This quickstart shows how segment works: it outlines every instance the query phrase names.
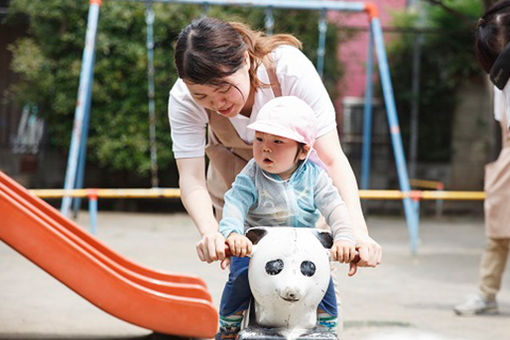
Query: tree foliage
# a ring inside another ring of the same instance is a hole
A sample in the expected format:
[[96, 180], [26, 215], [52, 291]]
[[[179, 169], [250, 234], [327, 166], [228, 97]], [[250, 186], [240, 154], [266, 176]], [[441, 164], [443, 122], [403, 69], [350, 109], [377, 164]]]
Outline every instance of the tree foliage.
[[[394, 24], [398, 27], [426, 28], [423, 33], [423, 43], [421, 47], [420, 71], [419, 115], [419, 128], [418, 155], [420, 161], [448, 161], [451, 154], [451, 141], [453, 116], [456, 104], [457, 91], [462, 83], [471, 80], [480, 76], [480, 71], [475, 59], [473, 47], [473, 30], [477, 19], [483, 10], [480, 0], [444, 0], [443, 6], [431, 5], [424, 5], [422, 9], [424, 13], [425, 20], [419, 25], [418, 13], [401, 12], [394, 15]], [[389, 48], [389, 57], [401, 127], [404, 141], [408, 141], [411, 105], [413, 97], [412, 90], [412, 69], [413, 51], [418, 37], [416, 33], [411, 31], [403, 34], [399, 39], [394, 39]], [[447, 5], [448, 11], [443, 7]]]
[[[141, 176], [148, 176], [150, 169], [147, 82], [145, 3], [105, 1], [101, 7], [97, 35], [91, 114], [87, 156], [89, 161], [109, 170], [134, 172]], [[28, 22], [28, 36], [18, 40], [9, 47], [13, 55], [12, 69], [20, 75], [20, 81], [9, 88], [10, 96], [19, 103], [30, 102], [37, 103], [48, 124], [51, 146], [65, 152], [70, 142], [87, 20], [88, 1], [64, 0], [33, 1], [29, 0], [11, 0], [8, 22], [15, 23], [21, 21]], [[158, 164], [163, 173], [173, 162], [167, 112], [168, 92], [177, 77], [173, 61], [173, 44], [180, 30], [194, 18], [201, 17], [203, 8], [196, 5], [154, 4], [155, 17], [154, 28], [155, 49], [154, 53], [157, 127]], [[293, 33], [304, 42], [305, 52], [311, 59], [315, 60], [317, 44], [317, 23], [318, 13], [306, 11], [285, 11], [275, 10], [275, 32]], [[264, 9], [237, 7], [220, 7], [212, 6], [208, 14], [228, 20], [237, 20], [245, 22], [258, 29], [264, 29]], [[340, 70], [335, 58], [337, 42], [335, 30], [329, 29], [327, 42], [326, 77], [330, 84], [339, 76]]]

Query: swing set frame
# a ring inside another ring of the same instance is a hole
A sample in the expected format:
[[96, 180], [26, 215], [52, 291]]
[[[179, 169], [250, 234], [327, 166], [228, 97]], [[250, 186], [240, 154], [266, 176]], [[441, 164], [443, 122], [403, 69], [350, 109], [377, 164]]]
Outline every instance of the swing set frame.
[[[397, 171], [409, 236], [410, 251], [414, 255], [417, 250], [419, 219], [419, 202], [411, 190], [392, 86], [381, 24], [377, 6], [370, 2], [354, 2], [307, 0], [189, 0], [120, 0], [118, 1], [145, 2], [147, 9], [147, 34], [149, 90], [149, 113], [151, 122], [155, 122], [154, 111], [154, 91], [152, 57], [153, 40], [152, 35], [152, 25], [154, 16], [152, 10], [153, 2], [203, 5], [205, 11], [210, 5], [261, 7], [266, 8], [266, 29], [272, 33], [272, 9], [286, 9], [317, 10], [321, 12], [319, 23], [319, 40], [317, 70], [322, 75], [325, 50], [326, 11], [359, 12], [366, 12], [369, 22], [369, 40], [367, 57], [363, 132], [361, 189], [368, 189], [370, 174], [371, 135], [372, 115], [374, 49], [376, 55], [390, 133]], [[64, 191], [82, 187], [90, 112], [97, 26], [102, 0], [90, 0], [87, 27], [80, 76], [72, 135], [69, 152], [64, 187]], [[68, 216], [73, 197], [68, 195], [62, 198], [61, 213]], [[151, 145], [151, 158], [154, 165], [156, 160], [155, 147]], [[157, 186], [157, 179], [154, 181], [154, 174], [158, 169], [153, 167], [153, 187]], [[155, 136], [154, 125], [151, 125], [151, 139]]]

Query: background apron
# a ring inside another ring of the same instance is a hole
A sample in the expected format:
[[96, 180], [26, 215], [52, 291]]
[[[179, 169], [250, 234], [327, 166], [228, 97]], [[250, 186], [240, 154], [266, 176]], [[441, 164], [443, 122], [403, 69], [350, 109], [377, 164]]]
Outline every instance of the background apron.
[[486, 198], [484, 204], [486, 233], [489, 238], [510, 238], [510, 134], [506, 125], [506, 120], [503, 114], [503, 118], [500, 122], [502, 134], [502, 149], [496, 161], [486, 165], [485, 170], [485, 178], [484, 189], [486, 193]]

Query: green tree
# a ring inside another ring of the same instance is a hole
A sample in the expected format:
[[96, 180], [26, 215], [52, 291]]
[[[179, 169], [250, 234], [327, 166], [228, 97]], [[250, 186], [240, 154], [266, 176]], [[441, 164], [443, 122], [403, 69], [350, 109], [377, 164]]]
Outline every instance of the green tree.
[[[474, 56], [473, 45], [473, 27], [482, 11], [482, 3], [478, 0], [441, 1], [441, 6], [434, 4], [422, 6], [425, 12], [424, 39], [421, 49], [420, 70], [421, 68], [419, 103], [419, 127], [418, 156], [420, 161], [448, 161], [451, 154], [451, 139], [453, 114], [456, 105], [457, 89], [463, 82], [480, 76], [480, 71]], [[409, 114], [411, 110], [412, 94], [412, 71], [413, 49], [416, 38], [416, 31], [408, 29], [417, 27], [418, 18], [416, 13], [402, 12], [394, 14], [394, 25], [409, 30], [398, 39], [394, 39], [388, 49], [390, 65], [396, 97], [396, 101], [404, 142], [408, 141], [409, 133]]]
[[[97, 39], [90, 125], [87, 156], [89, 161], [111, 171], [126, 171], [147, 177], [150, 171], [148, 114], [147, 101], [147, 73], [145, 7], [144, 3], [104, 1], [100, 11]], [[9, 88], [10, 97], [20, 103], [29, 102], [37, 103], [47, 123], [51, 146], [65, 152], [70, 141], [87, 19], [88, 1], [62, 0], [33, 1], [29, 0], [11, 0], [8, 22], [15, 23], [20, 21], [27, 22], [29, 35], [9, 47], [13, 55], [12, 69], [20, 75], [20, 81]], [[193, 19], [202, 15], [202, 7], [196, 5], [154, 4], [155, 74], [158, 163], [161, 172], [167, 174], [167, 170], [173, 166], [167, 109], [168, 92], [177, 77], [173, 61], [173, 44], [180, 30]], [[275, 32], [293, 33], [304, 42], [305, 52], [314, 62], [317, 48], [317, 12], [275, 10]], [[264, 9], [240, 7], [222, 7], [212, 6], [208, 14], [228, 20], [237, 20], [249, 23], [253, 28], [264, 29]], [[336, 60], [336, 30], [328, 29], [327, 58], [325, 62], [326, 83], [331, 85], [340, 73], [340, 68]]]

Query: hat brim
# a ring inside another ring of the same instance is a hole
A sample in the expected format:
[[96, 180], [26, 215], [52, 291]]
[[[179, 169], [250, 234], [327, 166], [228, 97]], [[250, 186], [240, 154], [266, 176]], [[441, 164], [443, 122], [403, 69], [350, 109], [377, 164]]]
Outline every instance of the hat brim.
[[288, 128], [280, 125], [265, 121], [255, 121], [255, 122], [247, 126], [247, 128], [252, 130], [274, 135], [290, 139], [300, 143], [306, 143], [303, 136]]

